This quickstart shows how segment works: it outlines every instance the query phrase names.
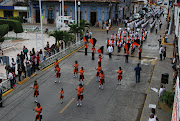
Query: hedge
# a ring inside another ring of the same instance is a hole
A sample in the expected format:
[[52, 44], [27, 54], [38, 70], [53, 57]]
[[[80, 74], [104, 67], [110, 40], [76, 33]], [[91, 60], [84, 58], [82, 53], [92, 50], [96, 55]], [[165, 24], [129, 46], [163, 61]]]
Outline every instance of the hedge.
[[0, 31], [1, 29], [0, 34], [0, 42], [3, 42], [4, 40], [4, 36], [8, 33], [9, 29], [9, 25], [7, 24], [2, 24], [4, 25], [0, 25]]
[[11, 16], [10, 19], [15, 20], [17, 20], [21, 22], [22, 24], [23, 22], [23, 21], [22, 17], [15, 17]]
[[11, 31], [11, 28], [13, 28], [14, 32], [17, 33], [22, 33], [23, 32], [23, 28], [21, 23], [19, 21], [15, 20], [1, 19], [0, 20], [0, 25], [4, 24], [8, 24]]

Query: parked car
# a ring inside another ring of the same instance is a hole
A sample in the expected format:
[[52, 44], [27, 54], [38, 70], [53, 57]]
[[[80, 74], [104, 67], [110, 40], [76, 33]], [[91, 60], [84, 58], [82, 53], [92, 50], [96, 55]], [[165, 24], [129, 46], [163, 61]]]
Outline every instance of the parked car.
[[162, 0], [158, 0], [156, 4], [158, 5], [162, 4]]
[[139, 13], [135, 13], [134, 15], [134, 19], [138, 19], [142, 17], [141, 16]]
[[164, 5], [167, 5], [167, 2], [164, 2]]

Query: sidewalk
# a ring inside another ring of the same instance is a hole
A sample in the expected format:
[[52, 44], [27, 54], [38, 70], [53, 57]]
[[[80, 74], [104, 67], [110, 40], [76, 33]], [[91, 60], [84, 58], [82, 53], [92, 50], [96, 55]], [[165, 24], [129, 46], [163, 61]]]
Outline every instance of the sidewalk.
[[[155, 66], [154, 65], [154, 70], [149, 88], [147, 91], [147, 96], [146, 101], [144, 105], [144, 109], [142, 113], [141, 120], [139, 121], [147, 121], [151, 112], [151, 109], [149, 108], [149, 104], [155, 104], [156, 106], [156, 112], [158, 117], [160, 121], [170, 121], [171, 119], [171, 114], [170, 114], [162, 109], [159, 109], [158, 105], [158, 101], [159, 97], [158, 98], [158, 93], [157, 93], [152, 90], [151, 91], [151, 87], [155, 88], [159, 90], [160, 88], [161, 78], [161, 74], [164, 73], [168, 73], [169, 75], [169, 83], [165, 85], [166, 90], [168, 91], [172, 91], [173, 77], [173, 71], [171, 63], [172, 59], [173, 51], [173, 46], [169, 45], [166, 45], [167, 49], [167, 56], [166, 60], [160, 61], [159, 60], [159, 59], [156, 60], [157, 62]], [[168, 36], [173, 36], [173, 34], [172, 34]]]

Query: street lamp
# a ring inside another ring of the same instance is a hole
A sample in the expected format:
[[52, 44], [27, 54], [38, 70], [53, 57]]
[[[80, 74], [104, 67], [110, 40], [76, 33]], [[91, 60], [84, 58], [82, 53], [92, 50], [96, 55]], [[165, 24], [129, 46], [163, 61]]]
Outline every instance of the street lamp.
[[76, 0], [75, 1], [75, 22], [77, 25], [77, 9], [76, 4]]
[[[79, 0], [78, 2], [78, 27], [80, 27], [80, 4], [81, 4]], [[80, 40], [80, 32], [79, 34], [79, 42]]]
[[44, 55], [44, 45], [43, 36], [43, 32], [42, 19], [42, 11], [41, 4], [41, 0], [39, 0], [39, 5], [40, 11], [40, 15], [41, 29], [41, 36], [42, 48], [43, 52], [42, 50], [43, 53], [43, 57]]
[[64, 23], [65, 25], [64, 20], [64, 0], [62, 0], [62, 13], [63, 19], [62, 17], [63, 28], [63, 32], [64, 30]]

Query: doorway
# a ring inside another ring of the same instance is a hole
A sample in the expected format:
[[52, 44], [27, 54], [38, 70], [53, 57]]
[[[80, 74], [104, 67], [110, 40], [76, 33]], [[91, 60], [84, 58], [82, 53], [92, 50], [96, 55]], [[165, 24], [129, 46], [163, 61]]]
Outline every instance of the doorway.
[[97, 17], [96, 19], [97, 13], [95, 12], [91, 12], [90, 16], [91, 14], [90, 22], [93, 27], [96, 23]]
[[36, 10], [36, 23], [40, 23], [40, 10]]
[[49, 24], [53, 24], [54, 22], [54, 17], [53, 10], [48, 10], [48, 22]]

